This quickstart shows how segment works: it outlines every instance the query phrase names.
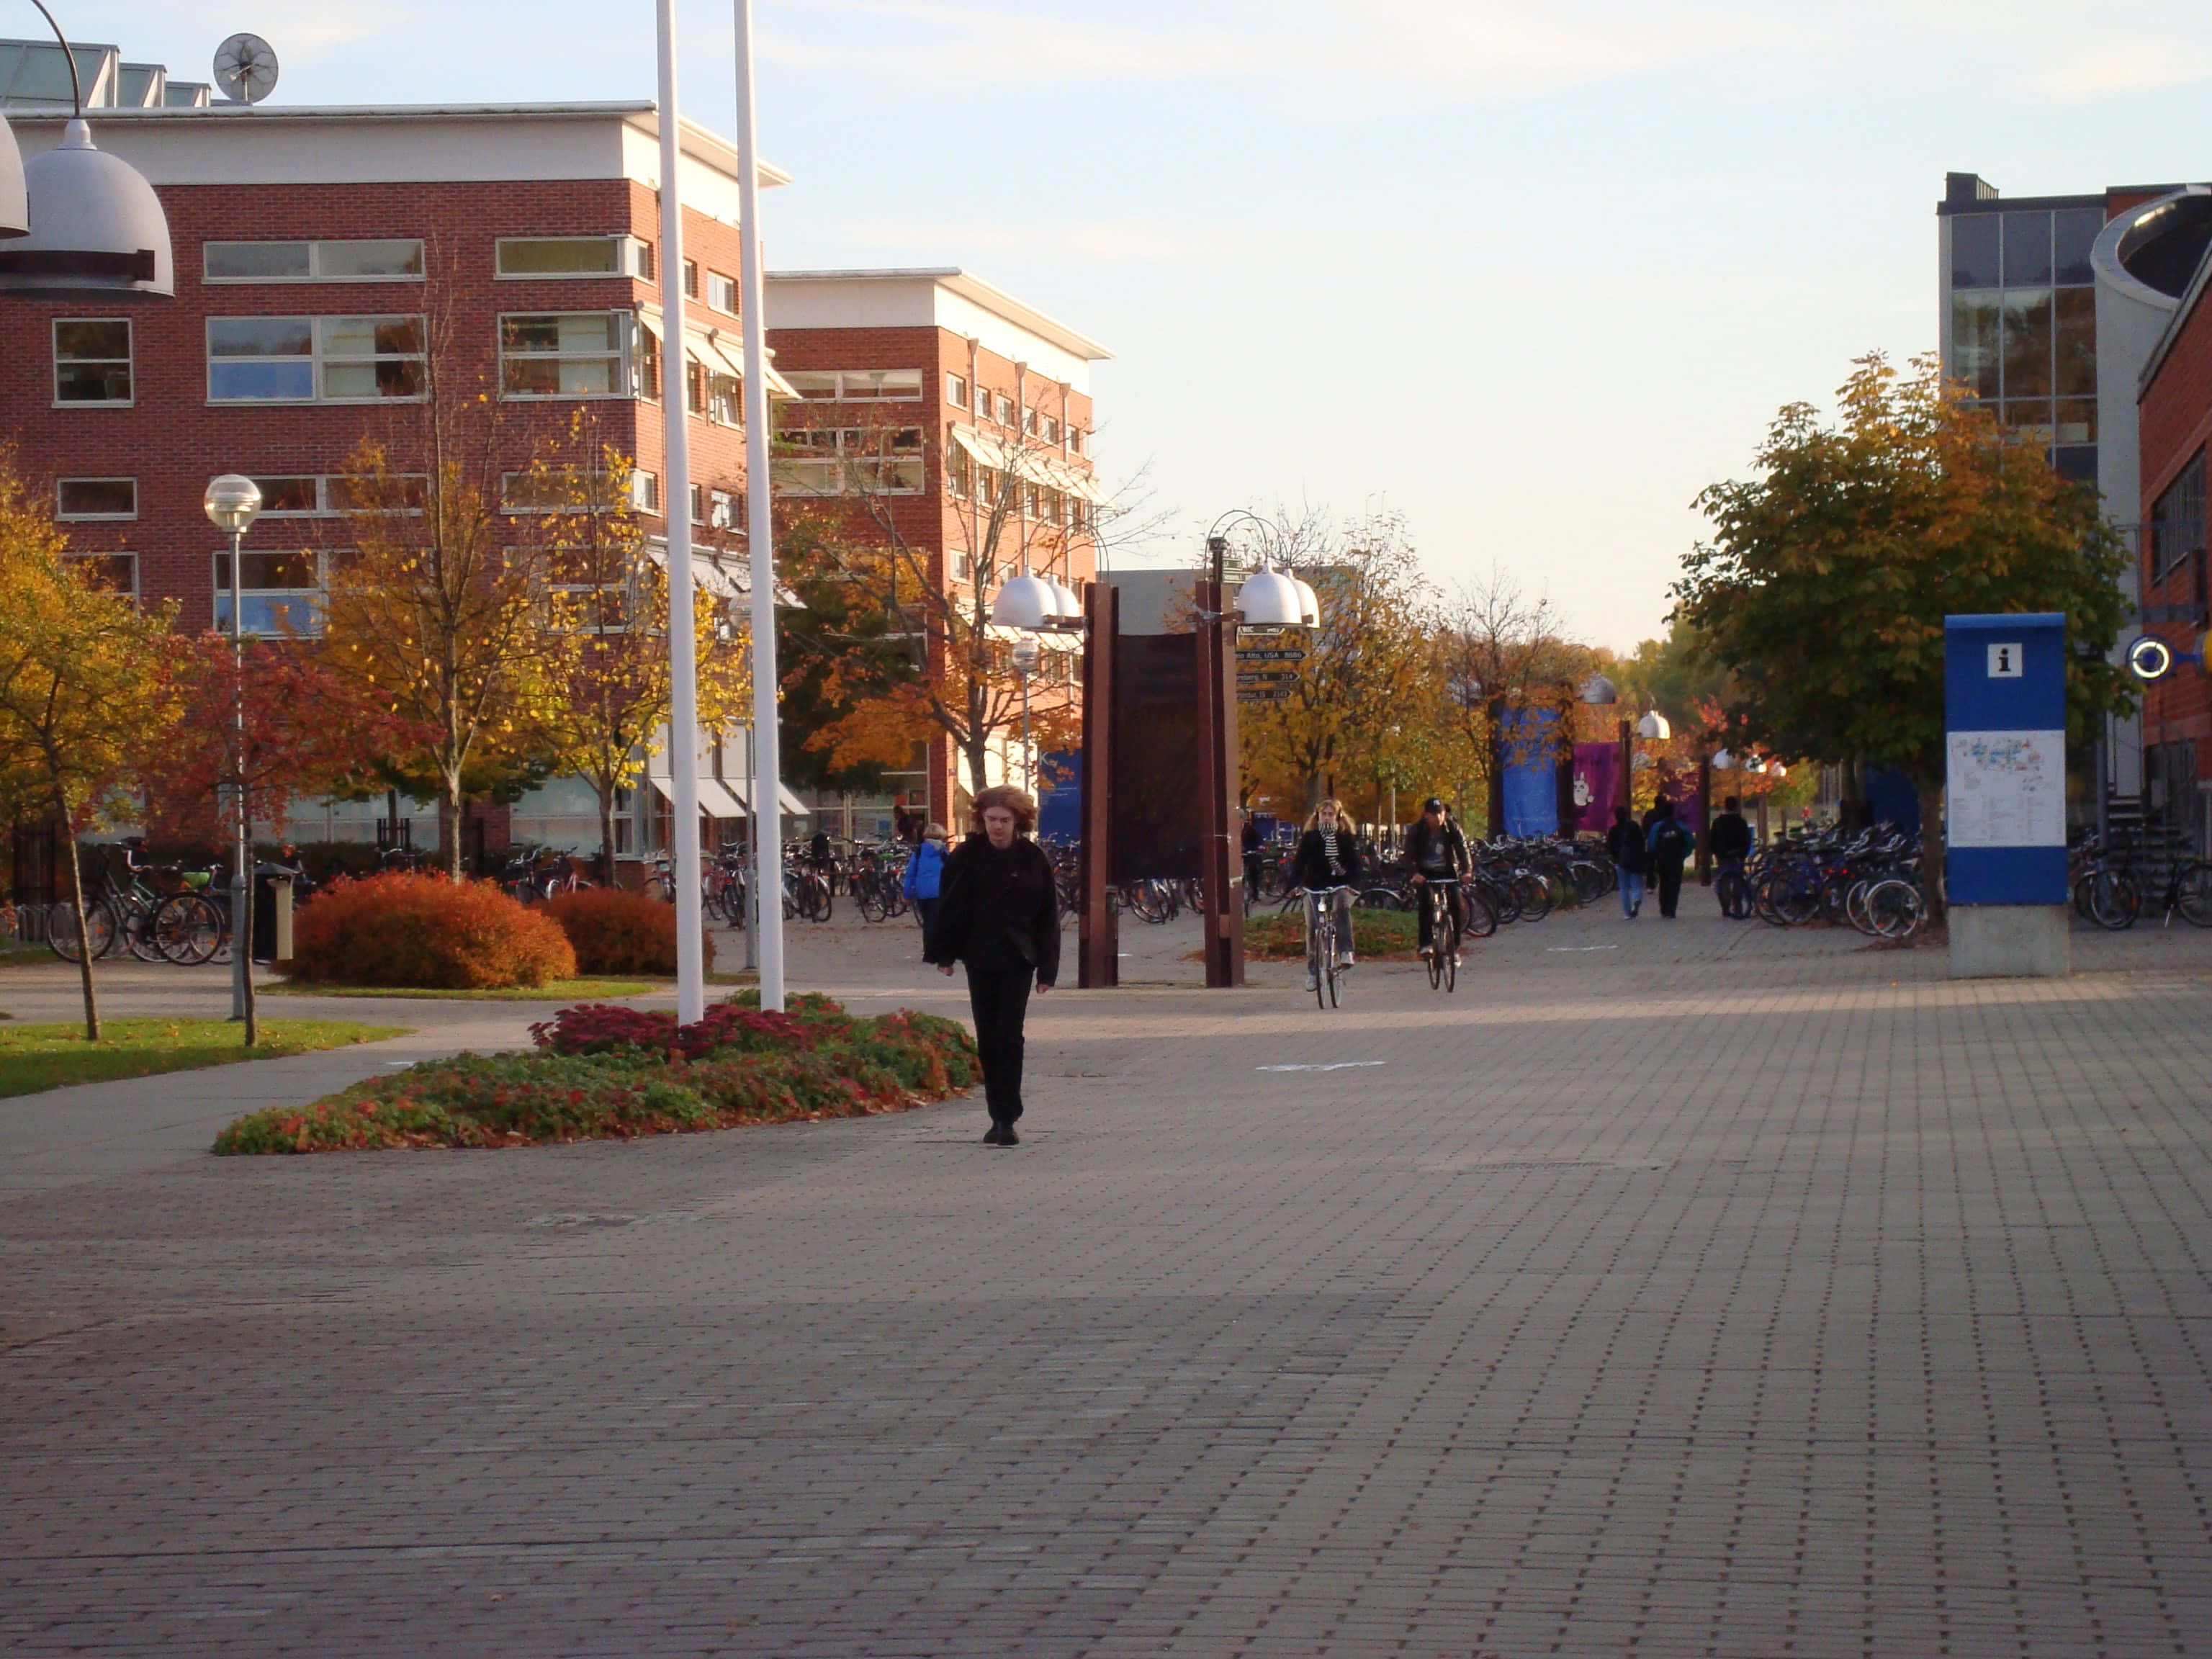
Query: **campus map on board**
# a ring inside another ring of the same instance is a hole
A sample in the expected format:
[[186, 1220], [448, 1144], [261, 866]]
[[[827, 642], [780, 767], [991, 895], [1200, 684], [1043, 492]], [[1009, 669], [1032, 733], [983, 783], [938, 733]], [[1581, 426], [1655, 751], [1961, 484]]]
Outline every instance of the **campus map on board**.
[[1949, 735], [1947, 805], [1948, 842], [1952, 848], [2063, 847], [2065, 841], [2065, 770], [2063, 732], [2056, 731], [1953, 732]]

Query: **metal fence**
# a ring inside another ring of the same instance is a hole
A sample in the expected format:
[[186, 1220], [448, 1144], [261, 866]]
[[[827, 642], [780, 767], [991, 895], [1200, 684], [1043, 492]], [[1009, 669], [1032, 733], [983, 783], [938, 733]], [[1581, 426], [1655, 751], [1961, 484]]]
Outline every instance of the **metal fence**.
[[53, 913], [64, 907], [35, 903], [12, 904], [0, 900], [0, 939], [27, 945], [45, 944], [47, 940], [49, 923]]

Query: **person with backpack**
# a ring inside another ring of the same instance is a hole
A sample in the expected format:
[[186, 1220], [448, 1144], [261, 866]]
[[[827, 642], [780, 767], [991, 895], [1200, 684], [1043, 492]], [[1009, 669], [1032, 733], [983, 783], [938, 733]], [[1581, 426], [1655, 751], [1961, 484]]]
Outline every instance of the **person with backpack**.
[[1677, 818], [1673, 804], [1662, 794], [1654, 806], [1656, 816], [1647, 834], [1653, 884], [1656, 887], [1662, 919], [1676, 919], [1684, 866], [1694, 845], [1694, 834]]
[[1635, 822], [1627, 805], [1616, 805], [1613, 810], [1614, 822], [1605, 837], [1607, 854], [1614, 866], [1624, 919], [1635, 920], [1644, 895], [1645, 875], [1650, 865], [1644, 831]]

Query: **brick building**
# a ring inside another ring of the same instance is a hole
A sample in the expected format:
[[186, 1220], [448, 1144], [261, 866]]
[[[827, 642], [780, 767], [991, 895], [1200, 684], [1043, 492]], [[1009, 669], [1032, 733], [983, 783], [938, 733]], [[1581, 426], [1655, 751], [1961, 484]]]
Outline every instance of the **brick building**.
[[[772, 272], [767, 284], [768, 340], [794, 398], [779, 406], [777, 491], [783, 501], [844, 501], [875, 535], [910, 547], [935, 584], [960, 605], [1018, 574], [1046, 574], [1075, 588], [1097, 574], [1102, 493], [1094, 474], [1091, 365], [1111, 356], [1106, 348], [960, 268]], [[861, 834], [889, 828], [894, 795], [951, 826], [961, 817], [973, 778], [945, 737], [927, 742], [881, 799], [838, 803]], [[1073, 703], [1078, 681], [1072, 640], [1049, 640], [1031, 691], [1037, 708]], [[987, 781], [1024, 782], [1039, 773], [1041, 757], [1022, 755], [1018, 729], [996, 732], [987, 761]]]
[[[2197, 264], [2167, 325], [2154, 346], [2138, 383], [2142, 567], [2147, 630], [2200, 659], [2148, 686], [2143, 722], [2151, 806], [2175, 828], [2186, 830], [2200, 854], [2212, 846], [2212, 684], [2203, 660], [2207, 628], [2212, 628], [2212, 590], [2208, 584], [2207, 446], [2212, 440], [2212, 307], [2206, 295], [2212, 281], [2212, 255], [2200, 246]], [[2212, 223], [2212, 194], [2197, 204]]]
[[[241, 561], [246, 629], [313, 629], [325, 562], [343, 544], [347, 468], [363, 440], [388, 441], [396, 459], [419, 447], [428, 361], [436, 361], [440, 383], [489, 395], [510, 514], [530, 511], [520, 475], [582, 414], [591, 453], [603, 442], [636, 458], [638, 507], [658, 534], [666, 394], [684, 397], [690, 416], [693, 515], [703, 555], [702, 599], [730, 600], [741, 592], [744, 471], [738, 310], [738, 159], [728, 143], [687, 122], [681, 134], [689, 329], [680, 376], [663, 335], [657, 114], [650, 103], [371, 108], [104, 107], [92, 112], [95, 143], [131, 163], [155, 186], [168, 220], [178, 280], [173, 301], [0, 300], [0, 441], [54, 501], [73, 548], [148, 601], [177, 600], [185, 628], [228, 625], [228, 551], [200, 507], [210, 476], [241, 471], [260, 483], [265, 505]], [[514, 838], [597, 847], [589, 791], [556, 781], [481, 831], [493, 847]], [[386, 804], [330, 802], [293, 823], [298, 839], [368, 839]], [[9, 118], [27, 157], [57, 143], [65, 112], [15, 106]], [[632, 847], [665, 841], [665, 808], [642, 790], [624, 815]], [[422, 808], [417, 844], [435, 832]]]

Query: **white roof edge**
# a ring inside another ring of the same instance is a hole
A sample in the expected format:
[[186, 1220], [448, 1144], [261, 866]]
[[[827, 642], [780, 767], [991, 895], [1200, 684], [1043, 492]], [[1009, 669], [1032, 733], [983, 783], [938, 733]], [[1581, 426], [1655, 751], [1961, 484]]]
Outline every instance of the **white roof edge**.
[[929, 280], [1027, 329], [1072, 355], [1091, 361], [1109, 361], [1115, 356], [1111, 349], [961, 267], [935, 267], [770, 270], [767, 275], [768, 282], [789, 281], [846, 282]]
[[[509, 118], [595, 120], [615, 117], [657, 135], [657, 106], [653, 100], [601, 100], [594, 101], [351, 106], [277, 106], [216, 102], [204, 106], [108, 106], [85, 111], [89, 121], [291, 122], [342, 124], [432, 120], [494, 120]], [[680, 133], [685, 152], [734, 176], [739, 161], [734, 142], [688, 118], [681, 118]], [[70, 118], [66, 107], [9, 110], [9, 119], [26, 125]], [[791, 175], [770, 163], [762, 162], [762, 182], [774, 187], [791, 183]]]

